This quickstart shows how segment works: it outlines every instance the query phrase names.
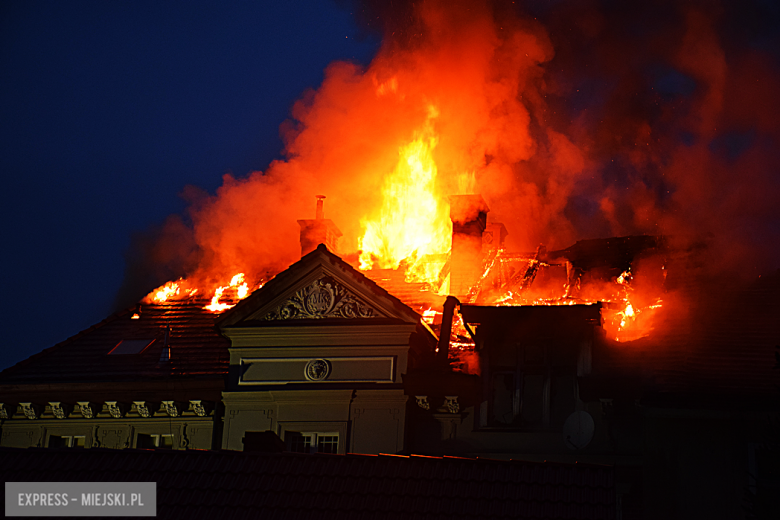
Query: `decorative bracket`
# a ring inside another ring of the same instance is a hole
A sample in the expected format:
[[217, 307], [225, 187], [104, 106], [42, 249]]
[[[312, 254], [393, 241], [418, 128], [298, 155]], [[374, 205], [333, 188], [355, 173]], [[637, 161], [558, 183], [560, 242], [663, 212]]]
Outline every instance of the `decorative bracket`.
[[67, 413], [64, 407], [61, 402], [49, 402], [50, 407], [53, 414], [55, 418], [60, 419], [66, 419]]
[[34, 420], [38, 418], [38, 413], [36, 405], [29, 402], [24, 403], [19, 403], [25, 416], [26, 417], [31, 420]]
[[430, 410], [430, 404], [428, 400], [427, 396], [415, 396], [417, 405], [421, 408], [425, 410]]
[[140, 416], [144, 418], [148, 418], [152, 415], [145, 401], [132, 401], [135, 406], [136, 410]]
[[86, 419], [90, 419], [94, 418], [94, 412], [93, 408], [88, 401], [83, 401], [81, 402], [77, 402], [81, 415]]
[[122, 418], [123, 414], [122, 406], [116, 401], [106, 401], [105, 404], [108, 410], [108, 411], [112, 418]]
[[445, 396], [445, 406], [449, 412], [455, 414], [459, 412], [458, 396]]
[[5, 408], [5, 404], [4, 403], [0, 403], [0, 419], [4, 420], [9, 418], [8, 410]]
[[190, 400], [190, 409], [198, 416], [202, 417], [206, 416], [208, 412], [207, 413], [206, 407], [201, 400]]
[[174, 401], [161, 401], [161, 409], [167, 413], [169, 417], [173, 417], [174, 418], [179, 416], [179, 409]]

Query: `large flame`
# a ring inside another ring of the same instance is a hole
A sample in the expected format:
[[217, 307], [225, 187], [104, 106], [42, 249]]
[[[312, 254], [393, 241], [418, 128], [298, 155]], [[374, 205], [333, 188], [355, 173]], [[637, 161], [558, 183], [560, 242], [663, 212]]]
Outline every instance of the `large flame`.
[[399, 149], [399, 158], [394, 170], [385, 177], [382, 192], [382, 200], [378, 215], [374, 218], [360, 221], [366, 232], [359, 240], [361, 269], [380, 268], [396, 269], [403, 261], [406, 265], [406, 281], [435, 282], [445, 260], [430, 255], [445, 255], [450, 247], [451, 225], [448, 215], [448, 206], [438, 190], [437, 181], [438, 169], [432, 154], [439, 141], [433, 130], [433, 123], [439, 113], [436, 107], [432, 105], [428, 109], [428, 118], [424, 127], [412, 141]]

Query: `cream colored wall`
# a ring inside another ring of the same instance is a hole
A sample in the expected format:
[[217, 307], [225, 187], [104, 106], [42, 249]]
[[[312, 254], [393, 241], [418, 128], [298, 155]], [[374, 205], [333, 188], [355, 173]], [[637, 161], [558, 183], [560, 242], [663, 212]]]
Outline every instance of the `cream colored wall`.
[[396, 453], [402, 450], [404, 445], [405, 411], [407, 398], [401, 389], [376, 390], [332, 390], [321, 388], [316, 390], [284, 390], [245, 392], [226, 392], [222, 395], [225, 406], [225, 424], [222, 449], [243, 450], [243, 437], [247, 431], [273, 431], [283, 439], [286, 431], [300, 431], [339, 432], [339, 453]]

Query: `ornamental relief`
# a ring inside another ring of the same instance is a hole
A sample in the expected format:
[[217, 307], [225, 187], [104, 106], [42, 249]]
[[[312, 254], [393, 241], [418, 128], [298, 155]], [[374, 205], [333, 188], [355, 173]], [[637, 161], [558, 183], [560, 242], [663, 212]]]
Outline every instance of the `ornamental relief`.
[[344, 287], [329, 277], [324, 277], [317, 280], [310, 285], [301, 289], [290, 299], [265, 316], [265, 320], [315, 319], [334, 318], [369, 318], [378, 317], [376, 311], [366, 305]]

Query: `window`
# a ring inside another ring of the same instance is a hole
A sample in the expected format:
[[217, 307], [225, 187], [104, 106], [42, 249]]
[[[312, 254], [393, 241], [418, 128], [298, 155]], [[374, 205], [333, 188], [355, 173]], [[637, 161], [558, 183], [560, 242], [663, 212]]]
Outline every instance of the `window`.
[[112, 350], [107, 353], [110, 355], [126, 355], [139, 354], [142, 352], [156, 340], [154, 339], [136, 339], [132, 340], [121, 340]]
[[288, 431], [284, 433], [287, 446], [289, 451], [300, 453], [338, 453], [338, 448], [339, 434], [336, 432], [296, 432]]
[[488, 381], [486, 400], [480, 407], [480, 427], [497, 428], [545, 429], [550, 427], [551, 417], [551, 397], [553, 393], [560, 404], [559, 408], [568, 406], [566, 413], [560, 421], [561, 425], [567, 414], [574, 410], [573, 400], [574, 392], [561, 377], [561, 383], [553, 384], [553, 369], [548, 350], [545, 346], [531, 344], [527, 345], [517, 344], [512, 346], [508, 345], [493, 352], [490, 365], [483, 375]]
[[48, 447], [53, 448], [86, 448], [86, 436], [63, 436], [49, 435]]
[[136, 442], [136, 448], [143, 449], [173, 449], [173, 434], [138, 434]]

